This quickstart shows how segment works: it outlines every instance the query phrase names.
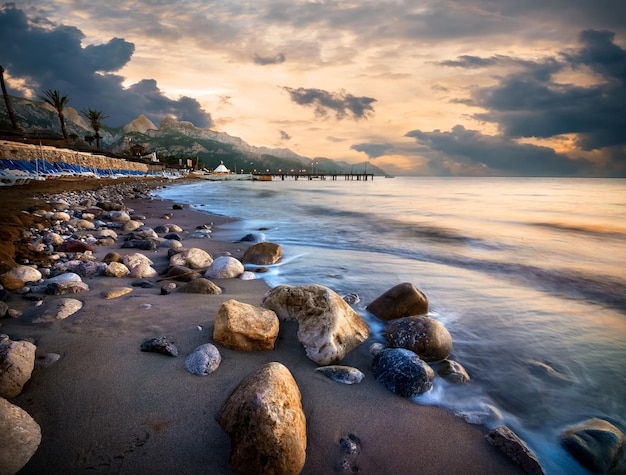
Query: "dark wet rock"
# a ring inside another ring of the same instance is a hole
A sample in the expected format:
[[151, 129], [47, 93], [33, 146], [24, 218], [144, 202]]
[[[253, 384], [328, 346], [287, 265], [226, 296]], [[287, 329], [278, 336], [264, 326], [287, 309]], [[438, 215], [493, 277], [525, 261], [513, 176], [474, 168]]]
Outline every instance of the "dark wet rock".
[[424, 294], [411, 283], [402, 283], [390, 289], [369, 304], [366, 309], [380, 319], [387, 321], [403, 317], [418, 315], [425, 315], [428, 311], [428, 299]]
[[0, 397], [0, 473], [5, 474], [14, 474], [19, 472], [34, 454], [37, 450], [41, 441], [41, 428], [29, 414], [21, 408], [10, 403], [5, 399]]
[[97, 263], [92, 261], [81, 261], [72, 271], [83, 278], [92, 278], [97, 275], [101, 273], [104, 269]]
[[225, 401], [217, 418], [219, 424], [231, 439], [230, 467], [233, 472], [241, 474], [263, 473], [272, 474], [300, 474], [305, 464], [307, 440], [305, 415], [302, 408], [300, 391], [293, 377], [287, 368], [280, 363], [273, 362], [265, 365], [242, 380]]
[[176, 280], [183, 282], [189, 282], [194, 279], [198, 277], [198, 272], [188, 267], [176, 265], [169, 267], [166, 273], [166, 278]]
[[203, 376], [210, 374], [218, 368], [221, 362], [221, 356], [216, 346], [210, 343], [206, 343], [197, 347], [192, 353], [188, 355], [185, 361], [185, 366], [190, 373]]
[[264, 242], [265, 240], [265, 234], [261, 233], [249, 233], [244, 236], [239, 240], [242, 242], [248, 242], [257, 243]]
[[437, 374], [448, 381], [455, 384], [462, 384], [466, 383], [470, 381], [470, 376], [462, 365], [456, 361], [447, 359], [445, 359], [438, 364], [437, 370]]
[[179, 289], [179, 292], [184, 293], [193, 293], [198, 294], [217, 295], [222, 293], [221, 288], [209, 280], [204, 278], [199, 277], [194, 279], [193, 279], [187, 284]]
[[561, 443], [571, 455], [585, 467], [594, 473], [625, 473], [624, 471], [612, 472], [621, 464], [621, 471], [626, 463], [622, 460], [625, 448], [625, 436], [617, 427], [607, 421], [597, 418], [592, 418], [579, 425], [567, 429], [560, 436]]
[[0, 301], [0, 318], [4, 318], [8, 313], [9, 308], [6, 302]]
[[265, 265], [275, 264], [282, 256], [282, 247], [281, 245], [269, 242], [262, 242], [253, 245], [246, 250], [241, 260], [244, 264]]
[[86, 283], [82, 282], [72, 281], [61, 281], [57, 282], [53, 282], [48, 284], [45, 289], [45, 293], [48, 295], [57, 295], [75, 294], [87, 291], [89, 291], [89, 287]]
[[94, 248], [88, 244], [79, 240], [71, 239], [66, 240], [62, 244], [57, 247], [57, 252], [83, 253], [87, 251], [94, 252]]
[[434, 377], [434, 373], [432, 369], [414, 353], [409, 350], [401, 348], [385, 348], [374, 356], [372, 364], [372, 371], [376, 380], [382, 384], [393, 393], [408, 398], [417, 396], [426, 392], [432, 388]]
[[169, 233], [170, 231], [170, 227], [166, 225], [159, 225], [153, 228], [154, 230], [157, 234], [162, 234]]
[[348, 294], [343, 297], [344, 301], [350, 305], [354, 305], [360, 302], [360, 297], [355, 293], [351, 293], [349, 294]]
[[163, 236], [164, 239], [173, 240], [183, 241], [182, 235], [181, 237], [180, 234], [176, 233], [169, 233]]
[[172, 209], [176, 210], [180, 210], [184, 209], [185, 205], [181, 204], [174, 204], [172, 207]]
[[452, 337], [446, 328], [440, 323], [432, 318], [424, 316], [411, 316], [396, 319], [391, 322], [388, 327], [385, 336], [388, 347], [406, 348], [417, 354], [423, 360], [427, 362], [440, 361], [448, 357], [452, 349]]
[[364, 378], [364, 374], [356, 368], [348, 366], [338, 365], [331, 365], [329, 366], [324, 366], [316, 368], [316, 372], [320, 373], [332, 380], [344, 384], [359, 384]]
[[155, 338], [149, 339], [143, 342], [140, 347], [141, 351], [146, 352], [153, 352], [170, 356], [174, 357], [178, 356], [178, 350], [173, 341], [166, 336], [161, 336]]
[[544, 474], [543, 469], [535, 456], [521, 439], [511, 430], [505, 426], [500, 426], [487, 433], [486, 438], [493, 446], [498, 448], [508, 456], [515, 462], [529, 475], [540, 475]]
[[145, 250], [153, 250], [157, 249], [159, 245], [159, 241], [152, 239], [131, 239], [122, 243], [121, 248], [127, 248]]
[[136, 281], [131, 284], [133, 287], [148, 288], [154, 288], [156, 284], [152, 282], [147, 280], [138, 280], [140, 281]]
[[5, 289], [0, 289], [0, 302], [5, 302], [9, 299], [10, 293]]

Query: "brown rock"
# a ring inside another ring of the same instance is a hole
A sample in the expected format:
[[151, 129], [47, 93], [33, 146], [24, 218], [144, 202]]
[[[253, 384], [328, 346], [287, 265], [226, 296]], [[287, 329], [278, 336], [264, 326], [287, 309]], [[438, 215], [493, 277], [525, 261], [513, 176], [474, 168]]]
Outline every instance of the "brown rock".
[[242, 380], [224, 403], [218, 416], [218, 422], [231, 439], [230, 467], [236, 474], [270, 474], [283, 475], [300, 473], [304, 465], [306, 456], [306, 421], [302, 408], [300, 391], [289, 370], [280, 363], [274, 362], [265, 365]]
[[199, 277], [194, 279], [193, 279], [186, 285], [180, 288], [178, 292], [185, 293], [191, 293], [213, 295], [218, 295], [222, 293], [221, 288], [211, 281], [204, 278]]
[[11, 398], [19, 395], [23, 387], [30, 378], [34, 367], [36, 346], [27, 341], [11, 341], [7, 335], [0, 335], [0, 397]]
[[296, 286], [280, 285], [267, 292], [263, 299], [262, 306], [274, 311], [281, 320], [295, 320], [299, 322], [298, 333], [298, 339], [303, 344], [308, 358], [320, 365], [326, 365], [338, 363], [350, 351], [368, 338], [369, 334], [369, 327], [360, 317], [340, 296], [330, 289], [321, 285], [311, 284], [302, 286]]
[[69, 239], [61, 244], [57, 249], [58, 252], [68, 252], [72, 253], [83, 252], [89, 251], [94, 252], [94, 248], [88, 244], [79, 240]]
[[544, 475], [543, 469], [535, 456], [525, 444], [512, 430], [505, 426], [500, 426], [490, 431], [485, 437], [492, 445], [498, 448], [514, 461], [529, 475]]
[[428, 300], [426, 296], [411, 283], [402, 283], [390, 289], [372, 302], [365, 308], [379, 318], [386, 321], [414, 315], [425, 315], [428, 311]]
[[248, 263], [258, 265], [268, 265], [273, 264], [281, 258], [282, 254], [282, 247], [278, 244], [267, 242], [261, 242], [250, 247], [246, 250], [241, 261], [243, 264]]
[[273, 311], [240, 302], [231, 299], [224, 302], [219, 309], [214, 325], [213, 338], [215, 342], [232, 349], [247, 351], [272, 350], [279, 332], [279, 319]]
[[27, 463], [36, 451], [41, 441], [41, 428], [26, 411], [10, 403], [5, 398], [0, 398], [0, 474], [16, 474]]
[[404, 348], [409, 349], [415, 353], [423, 360], [427, 362], [441, 361], [448, 357], [452, 349], [452, 337], [446, 328], [440, 323], [432, 318], [424, 316], [411, 316], [393, 320], [389, 325], [386, 332], [387, 347]]
[[437, 370], [437, 374], [448, 381], [455, 384], [463, 384], [469, 382], [471, 378], [463, 366], [456, 361], [447, 359], [441, 362], [439, 367]]

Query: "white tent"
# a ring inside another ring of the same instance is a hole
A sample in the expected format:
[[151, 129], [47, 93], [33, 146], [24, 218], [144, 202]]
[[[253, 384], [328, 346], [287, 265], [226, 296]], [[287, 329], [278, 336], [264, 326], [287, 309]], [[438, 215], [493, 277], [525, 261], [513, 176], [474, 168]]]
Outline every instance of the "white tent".
[[221, 162], [220, 165], [213, 170], [213, 173], [230, 173], [230, 170], [224, 166], [223, 162]]

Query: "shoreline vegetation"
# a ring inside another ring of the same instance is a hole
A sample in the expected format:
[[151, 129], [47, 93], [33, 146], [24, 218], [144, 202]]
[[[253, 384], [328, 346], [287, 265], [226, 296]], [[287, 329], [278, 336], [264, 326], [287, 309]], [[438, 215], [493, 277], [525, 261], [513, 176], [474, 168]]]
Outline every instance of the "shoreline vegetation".
[[[78, 181], [40, 181], [2, 189], [0, 274], [41, 261], [37, 267], [51, 278], [60, 263], [83, 259], [81, 282], [89, 289], [67, 295], [51, 295], [38, 291], [37, 284], [3, 290], [8, 314], [0, 320], [0, 332], [13, 342], [30, 342], [34, 349], [34, 368], [18, 392], [5, 400], [29, 415], [40, 429], [40, 443], [33, 428], [30, 454], [20, 441], [13, 462], [21, 473], [75, 473], [88, 470], [104, 473], [230, 473], [231, 439], [217, 422], [224, 403], [243, 379], [276, 361], [288, 369], [298, 387], [306, 428], [306, 454], [302, 474], [336, 473], [468, 473], [484, 474], [525, 473], [521, 466], [488, 442], [485, 429], [470, 424], [439, 407], [423, 406], [391, 393], [371, 375], [371, 337], [351, 350], [339, 364], [360, 369], [366, 376], [357, 384], [341, 384], [316, 371], [317, 365], [308, 358], [297, 336], [297, 321], [282, 321], [272, 350], [241, 351], [215, 343], [214, 324], [224, 302], [232, 300], [258, 308], [270, 287], [260, 278], [245, 280], [238, 278], [211, 279], [221, 293], [211, 295], [179, 292], [188, 283], [164, 277], [170, 259], [168, 246], [146, 249], [120, 247], [133, 231], [112, 227], [117, 237], [73, 223], [74, 237], [92, 235], [91, 252], [71, 250], [48, 262], [32, 245], [33, 238], [62, 229], [31, 213], [37, 209], [53, 210], [50, 200], [64, 197], [72, 209], [93, 214], [96, 199], [109, 195], [111, 203], [123, 199], [123, 208], [149, 229], [166, 225], [175, 229], [184, 249], [197, 248], [209, 253], [214, 260], [222, 255], [241, 259], [251, 242], [221, 242], [210, 238], [210, 229], [231, 220], [157, 198], [158, 188], [172, 183], [161, 179], [89, 180]], [[106, 276], [99, 273], [109, 253], [118, 253], [123, 257], [139, 253], [150, 259], [157, 274], [150, 277]], [[185, 357], [206, 343], [216, 344], [222, 359], [212, 373], [200, 377], [189, 372]], [[143, 342], [162, 337], [177, 348], [177, 358], [141, 350]], [[77, 300], [81, 306], [66, 318], [57, 317], [61, 300]], [[0, 456], [12, 458], [10, 441], [6, 440]], [[150, 190], [157, 192], [155, 199], [148, 196]], [[76, 270], [80, 264], [66, 264]]]

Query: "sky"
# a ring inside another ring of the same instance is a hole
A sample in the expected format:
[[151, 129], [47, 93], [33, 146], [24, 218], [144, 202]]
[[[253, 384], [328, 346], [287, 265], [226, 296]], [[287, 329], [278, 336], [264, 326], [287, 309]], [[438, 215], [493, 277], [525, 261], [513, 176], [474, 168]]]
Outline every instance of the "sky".
[[107, 116], [104, 125], [121, 126], [144, 114], [157, 125], [163, 118], [171, 117], [239, 137], [251, 145], [289, 149], [308, 158], [323, 157], [355, 163], [368, 160], [393, 175], [626, 177], [626, 1], [622, 0], [209, 0], [23, 0], [0, 5], [0, 60], [10, 94], [37, 99], [44, 89], [56, 89], [69, 96], [68, 108], [101, 110]]

